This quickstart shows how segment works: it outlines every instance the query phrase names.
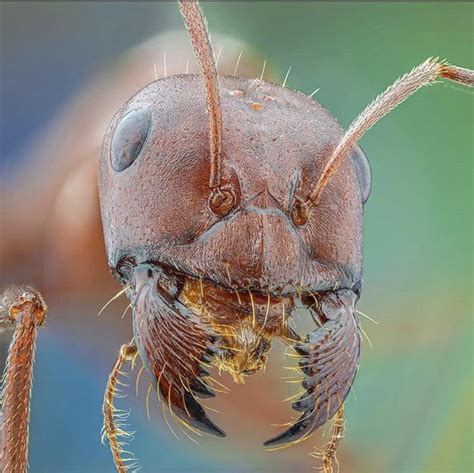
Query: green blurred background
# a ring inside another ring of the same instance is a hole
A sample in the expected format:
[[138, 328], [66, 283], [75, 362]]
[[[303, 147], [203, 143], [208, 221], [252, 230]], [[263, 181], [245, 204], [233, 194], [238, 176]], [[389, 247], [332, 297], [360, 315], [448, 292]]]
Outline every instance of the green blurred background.
[[[347, 435], [340, 453], [342, 472], [404, 473], [473, 472], [473, 381], [472, 224], [473, 91], [442, 82], [423, 89], [376, 126], [360, 141], [373, 166], [373, 190], [366, 207], [365, 234], [365, 286], [359, 308], [378, 321], [378, 326], [361, 319], [374, 347], [364, 344], [360, 372], [347, 404]], [[315, 98], [346, 126], [380, 92], [396, 79], [429, 56], [439, 56], [459, 65], [473, 68], [473, 30], [474, 6], [470, 3], [424, 3], [206, 2], [203, 6], [211, 32], [228, 34], [248, 42], [282, 78], [292, 64], [287, 85], [309, 94], [318, 88]], [[161, 31], [182, 27], [176, 6], [171, 3], [23, 3], [1, 5], [2, 105], [2, 176], [7, 178], [27, 163], [22, 160], [22, 151], [81, 87], [112, 64], [123, 52]], [[30, 463], [32, 472], [113, 472], [108, 450], [99, 444], [101, 394], [109, 368], [123, 336], [108, 336], [106, 327], [90, 316], [87, 339], [80, 339], [70, 324], [60, 323], [60, 305], [51, 308], [51, 322], [40, 337], [34, 396]], [[234, 472], [311, 471], [311, 461], [305, 454], [324, 439], [316, 438], [301, 447], [266, 454], [260, 443], [276, 431], [259, 423], [268, 404], [275, 413], [288, 391], [276, 381], [282, 375], [280, 350], [276, 350], [266, 375], [252, 380], [248, 385], [232, 388], [232, 394], [220, 402], [219, 422], [230, 435], [226, 441], [207, 440], [199, 446], [173, 438], [157, 411], [151, 424], [146, 419], [143, 400], [130, 399], [132, 429], [139, 430], [132, 447], [147, 472]], [[245, 398], [244, 408], [232, 413], [237, 397]], [[84, 319], [85, 307], [75, 309], [76, 322]], [[284, 406], [278, 422], [283, 422], [291, 412]], [[129, 321], [116, 322], [129, 334]]]

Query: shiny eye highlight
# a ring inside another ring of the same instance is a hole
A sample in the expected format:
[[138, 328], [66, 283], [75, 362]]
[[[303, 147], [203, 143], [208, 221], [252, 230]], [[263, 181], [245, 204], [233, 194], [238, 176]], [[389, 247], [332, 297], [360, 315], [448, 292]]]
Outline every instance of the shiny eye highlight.
[[111, 165], [115, 172], [120, 172], [129, 167], [137, 158], [147, 138], [151, 125], [151, 114], [149, 110], [138, 110], [130, 112], [122, 118], [116, 128], [112, 139], [111, 148]]

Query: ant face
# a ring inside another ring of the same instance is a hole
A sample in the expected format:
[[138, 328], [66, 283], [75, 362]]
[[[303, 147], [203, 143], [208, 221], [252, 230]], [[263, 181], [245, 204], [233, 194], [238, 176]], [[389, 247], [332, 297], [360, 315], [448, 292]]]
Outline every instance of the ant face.
[[361, 275], [361, 241], [362, 209], [370, 191], [370, 169], [361, 148], [356, 148], [331, 181], [317, 208], [303, 221], [299, 218], [298, 207], [311, 190], [329, 157], [343, 135], [343, 130], [331, 114], [312, 99], [302, 94], [265, 81], [220, 77], [223, 124], [222, 143], [222, 189], [232, 195], [232, 204], [223, 215], [216, 213], [210, 204], [208, 178], [210, 172], [208, 126], [205, 94], [200, 76], [184, 75], [158, 80], [144, 88], [125, 104], [112, 121], [104, 143], [100, 169], [100, 194], [106, 244], [110, 266], [123, 278], [122, 262], [149, 263], [172, 267], [185, 274], [206, 279], [218, 285], [244, 287], [275, 293], [293, 292], [295, 284], [317, 291], [338, 287], [353, 288], [359, 286]]

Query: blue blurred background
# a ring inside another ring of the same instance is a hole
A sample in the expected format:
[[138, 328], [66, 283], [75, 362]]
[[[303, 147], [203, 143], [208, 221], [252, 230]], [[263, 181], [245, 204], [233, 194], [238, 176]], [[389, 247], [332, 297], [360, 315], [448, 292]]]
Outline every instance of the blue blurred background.
[[[153, 78], [153, 62], [161, 75], [163, 57], [157, 34], [177, 28], [185, 44], [186, 40], [175, 3], [110, 2], [42, 3], [1, 3], [1, 171], [3, 195], [1, 283], [23, 280], [41, 288], [50, 305], [49, 321], [39, 338], [32, 407], [30, 472], [113, 472], [109, 449], [100, 444], [102, 393], [119, 346], [131, 338], [130, 317], [120, 318], [127, 302], [118, 300], [98, 319], [99, 308], [119, 289], [108, 275], [96, 216], [95, 167], [102, 130], [120, 103]], [[361, 143], [371, 161], [374, 179], [372, 195], [366, 207], [365, 242], [365, 286], [359, 309], [379, 321], [377, 326], [361, 320], [373, 343], [373, 351], [365, 342], [358, 379], [347, 403], [347, 435], [339, 455], [342, 472], [395, 473], [473, 472], [473, 420], [472, 221], [473, 91], [443, 82], [419, 92], [366, 135]], [[473, 3], [424, 3], [206, 2], [203, 6], [211, 32], [237, 38], [245, 43], [241, 68], [257, 77], [265, 57], [268, 77], [280, 81], [292, 64], [287, 85], [314, 96], [346, 126], [386, 86], [429, 56], [440, 56], [455, 64], [473, 68]], [[269, 424], [287, 422], [292, 411], [280, 401], [295, 391], [278, 379], [284, 375], [282, 348], [276, 347], [266, 373], [243, 386], [230, 386], [232, 393], [209, 403], [221, 412], [213, 416], [229, 435], [225, 441], [200, 440], [200, 445], [174, 438], [164, 422], [155, 399], [151, 404], [151, 423], [145, 409], [146, 384], [143, 379], [136, 399], [132, 375], [129, 396], [120, 406], [131, 409], [130, 425], [138, 433], [131, 447], [147, 472], [308, 472], [316, 464], [306, 453], [327, 440], [319, 435], [301, 446], [267, 454], [260, 443], [278, 431]], [[176, 52], [178, 41], [168, 40], [167, 58], [184, 69], [186, 61]], [[240, 43], [222, 50], [222, 67], [235, 61]], [[4, 354], [9, 331], [0, 334]], [[87, 159], [92, 170], [77, 171]]]

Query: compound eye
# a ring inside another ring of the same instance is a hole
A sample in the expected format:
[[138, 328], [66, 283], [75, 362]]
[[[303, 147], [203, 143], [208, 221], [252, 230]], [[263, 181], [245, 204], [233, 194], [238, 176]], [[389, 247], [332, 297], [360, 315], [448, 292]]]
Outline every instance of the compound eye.
[[149, 110], [137, 110], [130, 112], [122, 118], [116, 128], [112, 139], [111, 148], [111, 166], [116, 172], [120, 172], [129, 167], [136, 159], [139, 155], [148, 135], [151, 125], [151, 114]]
[[362, 203], [365, 204], [370, 196], [372, 183], [372, 178], [370, 164], [364, 152], [360, 146], [358, 144], [351, 153], [351, 157], [357, 177], [361, 192], [362, 199]]

